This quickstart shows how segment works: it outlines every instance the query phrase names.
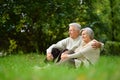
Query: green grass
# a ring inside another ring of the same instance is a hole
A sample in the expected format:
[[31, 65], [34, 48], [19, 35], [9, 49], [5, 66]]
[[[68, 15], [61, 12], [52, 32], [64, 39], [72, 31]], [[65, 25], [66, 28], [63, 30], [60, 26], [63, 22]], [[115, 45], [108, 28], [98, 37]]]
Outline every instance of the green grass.
[[95, 66], [91, 66], [88, 68], [76, 68], [78, 69], [68, 67], [66, 66], [56, 66], [51, 63], [51, 65], [43, 69], [37, 69], [37, 67], [35, 66], [42, 67], [48, 65], [43, 62], [43, 61], [45, 57], [44, 55], [34, 54], [27, 54], [25, 55], [13, 55], [4, 57], [0, 57], [0, 80], [120, 80], [120, 61], [120, 57], [114, 56], [101, 56], [100, 60], [99, 61]]

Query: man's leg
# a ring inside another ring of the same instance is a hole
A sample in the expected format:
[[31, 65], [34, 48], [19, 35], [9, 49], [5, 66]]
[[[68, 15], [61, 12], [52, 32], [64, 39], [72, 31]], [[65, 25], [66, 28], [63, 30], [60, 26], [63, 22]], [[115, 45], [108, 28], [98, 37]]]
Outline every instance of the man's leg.
[[60, 54], [61, 56], [61, 51], [59, 49], [55, 48], [53, 48], [51, 53], [53, 56], [53, 61], [58, 58], [59, 59]]
[[[61, 52], [59, 49], [55, 48], [53, 48], [51, 53], [53, 56], [53, 61], [54, 63], [55, 59], [59, 57]], [[47, 57], [44, 61], [45, 63], [48, 62]]]
[[68, 49], [65, 49], [61, 51], [58, 56], [56, 62], [59, 62], [61, 59], [61, 54], [65, 52], [66, 51], [68, 51]]

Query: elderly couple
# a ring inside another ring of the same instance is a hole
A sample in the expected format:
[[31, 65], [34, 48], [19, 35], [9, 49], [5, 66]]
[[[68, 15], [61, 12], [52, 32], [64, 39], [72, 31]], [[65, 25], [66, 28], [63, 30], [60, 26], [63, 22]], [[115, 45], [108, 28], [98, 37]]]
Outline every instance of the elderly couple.
[[56, 64], [61, 65], [67, 65], [65, 64], [77, 67], [83, 66], [87, 67], [91, 64], [95, 64], [98, 60], [100, 56], [100, 48], [103, 48], [104, 44], [94, 39], [94, 33], [92, 29], [88, 27], [81, 29], [81, 25], [77, 23], [70, 23], [69, 26], [69, 37], [64, 39], [60, 41], [55, 44], [52, 45], [46, 50], [47, 54], [45, 62], [46, 61], [54, 61]]

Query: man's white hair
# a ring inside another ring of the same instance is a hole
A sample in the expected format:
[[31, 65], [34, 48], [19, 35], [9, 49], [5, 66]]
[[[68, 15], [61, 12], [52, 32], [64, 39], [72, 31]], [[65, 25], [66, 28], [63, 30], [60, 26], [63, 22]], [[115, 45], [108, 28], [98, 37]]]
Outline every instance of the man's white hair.
[[82, 29], [81, 28], [81, 25], [77, 23], [71, 23], [70, 22], [69, 27], [73, 26], [74, 27], [78, 30]]

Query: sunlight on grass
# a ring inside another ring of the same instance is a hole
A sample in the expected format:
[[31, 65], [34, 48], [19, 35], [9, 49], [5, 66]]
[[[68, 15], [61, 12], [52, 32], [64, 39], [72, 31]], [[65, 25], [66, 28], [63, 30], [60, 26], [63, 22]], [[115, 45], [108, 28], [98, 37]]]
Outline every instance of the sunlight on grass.
[[46, 56], [37, 54], [33, 53], [35, 54], [18, 55], [13, 55], [4, 57], [0, 57], [0, 80], [120, 80], [119, 76], [120, 72], [120, 67], [119, 69], [120, 63], [120, 58], [115, 56], [102, 56], [99, 61], [95, 66], [91, 66], [88, 68], [76, 68], [78, 69], [68, 67], [66, 66], [56, 66], [51, 63], [50, 65], [46, 64], [45, 65], [44, 61], [43, 61], [45, 57]]

